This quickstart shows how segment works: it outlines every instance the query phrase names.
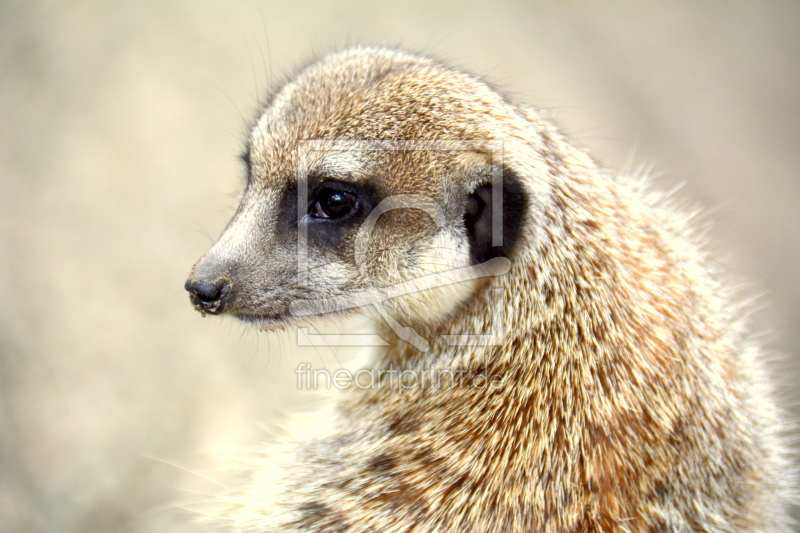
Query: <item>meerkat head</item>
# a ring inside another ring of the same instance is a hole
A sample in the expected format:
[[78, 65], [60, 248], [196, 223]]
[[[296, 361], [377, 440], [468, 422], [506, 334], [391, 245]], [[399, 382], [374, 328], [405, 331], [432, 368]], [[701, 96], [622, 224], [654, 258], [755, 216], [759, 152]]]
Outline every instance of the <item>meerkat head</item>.
[[310, 66], [276, 92], [264, 108], [251, 131], [246, 146], [247, 183], [239, 207], [217, 243], [195, 264], [185, 285], [197, 310], [211, 314], [228, 313], [267, 329], [288, 325], [309, 314], [344, 314], [380, 305], [411, 322], [443, 320], [486, 281], [482, 278], [508, 269], [498, 258], [511, 257], [530, 203], [521, 173], [532, 173], [503, 159], [498, 139], [527, 143], [513, 123], [525, 120], [521, 113], [477, 78], [448, 69], [430, 60], [395, 51], [380, 49], [354, 49], [332, 55]]

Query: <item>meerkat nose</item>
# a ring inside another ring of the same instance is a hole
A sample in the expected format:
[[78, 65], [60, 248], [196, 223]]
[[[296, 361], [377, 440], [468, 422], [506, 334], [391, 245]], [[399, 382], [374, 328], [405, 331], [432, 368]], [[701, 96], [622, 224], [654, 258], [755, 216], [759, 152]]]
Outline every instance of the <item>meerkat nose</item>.
[[218, 277], [212, 280], [191, 277], [186, 281], [185, 288], [190, 294], [191, 301], [195, 308], [202, 313], [219, 314], [223, 312], [226, 304], [227, 297], [230, 292], [230, 283], [228, 279], [222, 277]]

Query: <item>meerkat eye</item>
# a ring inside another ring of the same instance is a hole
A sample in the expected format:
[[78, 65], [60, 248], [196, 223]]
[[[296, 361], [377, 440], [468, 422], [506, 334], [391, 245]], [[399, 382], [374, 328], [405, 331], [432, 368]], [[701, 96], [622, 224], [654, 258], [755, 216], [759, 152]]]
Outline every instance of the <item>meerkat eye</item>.
[[344, 217], [352, 211], [356, 204], [357, 199], [356, 195], [346, 191], [342, 191], [329, 188], [325, 188], [318, 193], [308, 213], [313, 217], [323, 219], [336, 219]]

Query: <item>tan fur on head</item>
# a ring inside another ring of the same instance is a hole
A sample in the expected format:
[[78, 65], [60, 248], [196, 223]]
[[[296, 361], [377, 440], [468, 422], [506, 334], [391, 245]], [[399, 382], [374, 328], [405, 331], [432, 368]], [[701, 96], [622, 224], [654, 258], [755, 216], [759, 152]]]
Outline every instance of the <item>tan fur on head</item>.
[[[234, 531], [299, 532], [789, 532], [789, 477], [778, 417], [757, 347], [750, 343], [724, 288], [710, 276], [702, 254], [685, 232], [685, 218], [643, 194], [634, 183], [609, 178], [533, 110], [510, 101], [479, 79], [405, 52], [376, 48], [354, 48], [323, 58], [282, 87], [267, 104], [248, 141], [249, 182], [238, 211], [217, 244], [196, 265], [187, 284], [199, 309], [223, 310], [266, 328], [285, 327], [303, 318], [298, 302], [315, 312], [352, 313], [346, 302], [376, 303], [397, 286], [409, 289], [382, 303], [382, 315], [412, 328], [424, 342], [406, 342], [387, 324], [380, 333], [392, 343], [375, 355], [374, 369], [399, 369], [459, 377], [439, 386], [402, 387], [388, 378], [371, 388], [350, 387], [327, 409], [298, 420], [282, 441], [268, 448], [245, 488], [221, 497], [216, 522]], [[347, 214], [332, 221], [314, 195], [330, 195], [327, 187], [349, 202]], [[476, 265], [498, 265], [508, 257], [506, 274], [441, 280]], [[409, 202], [370, 219], [370, 212], [393, 198]], [[500, 342], [453, 343], [479, 334]], [[494, 241], [494, 216], [502, 222], [502, 245]], [[504, 209], [492, 209], [499, 193]]]

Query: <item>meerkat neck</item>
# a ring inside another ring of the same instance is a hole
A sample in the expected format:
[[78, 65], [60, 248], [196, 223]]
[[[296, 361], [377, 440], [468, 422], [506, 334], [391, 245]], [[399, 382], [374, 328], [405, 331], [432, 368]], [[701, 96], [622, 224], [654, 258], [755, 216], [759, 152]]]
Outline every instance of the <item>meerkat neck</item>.
[[[381, 394], [396, 395], [406, 403], [429, 402], [432, 395], [442, 394], [442, 402], [436, 404], [438, 420], [451, 419], [469, 425], [470, 416], [494, 412], [509, 424], [549, 430], [528, 440], [526, 446], [554, 446], [572, 454], [580, 447], [578, 441], [587, 436], [576, 430], [570, 440], [555, 438], [559, 432], [603, 426], [622, 431], [658, 420], [665, 432], [688, 398], [670, 399], [671, 384], [695, 376], [711, 380], [718, 361], [709, 359], [709, 354], [725, 352], [719, 346], [730, 341], [725, 320], [704, 326], [716, 328], [709, 337], [700, 337], [693, 328], [710, 312], [724, 316], [714, 305], [715, 295], [698, 293], [696, 286], [711, 286], [709, 279], [697, 280], [693, 263], [681, 254], [683, 245], [659, 219], [647, 215], [633, 195], [613, 181], [595, 179], [590, 186], [580, 182], [581, 196], [568, 180], [553, 195], [572, 198], [584, 211], [568, 213], [569, 202], [563, 200], [561, 218], [545, 221], [543, 244], [526, 243], [513, 259], [510, 273], [489, 280], [445, 321], [437, 324], [413, 324], [416, 331], [431, 344], [429, 351], [421, 351], [384, 329], [391, 345], [378, 357], [378, 367], [452, 373], [468, 377], [447, 384], [461, 391], [394, 391], [389, 381]], [[492, 395], [474, 385], [489, 382], [499, 384]], [[462, 434], [463, 427], [452, 426], [452, 436]], [[383, 399], [387, 409], [396, 409], [396, 403]], [[633, 430], [628, 445], [637, 446]], [[629, 451], [614, 448], [623, 457]], [[691, 353], [687, 348], [687, 339], [692, 339]], [[603, 223], [592, 217], [603, 216]]]
[[[484, 279], [481, 286], [467, 301], [458, 307], [445, 319], [434, 323], [417, 321], [402, 325], [402, 332], [381, 322], [378, 327], [379, 335], [388, 342], [389, 346], [378, 353], [376, 364], [380, 368], [389, 368], [415, 370], [432, 369], [465, 369], [486, 363], [493, 353], [507, 350], [506, 344], [525, 329], [519, 329], [520, 323], [513, 317], [522, 311], [521, 306], [530, 307], [531, 303], [516, 291], [529, 295], [531, 288], [523, 287], [524, 283], [503, 277]], [[421, 344], [427, 349], [420, 349]]]

